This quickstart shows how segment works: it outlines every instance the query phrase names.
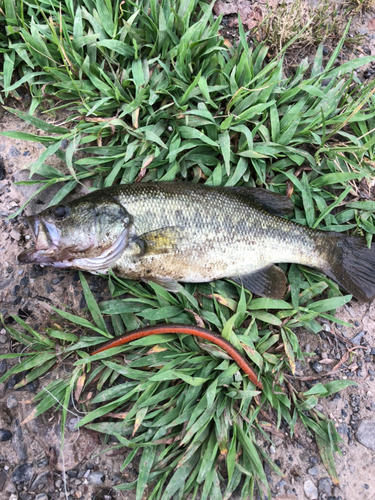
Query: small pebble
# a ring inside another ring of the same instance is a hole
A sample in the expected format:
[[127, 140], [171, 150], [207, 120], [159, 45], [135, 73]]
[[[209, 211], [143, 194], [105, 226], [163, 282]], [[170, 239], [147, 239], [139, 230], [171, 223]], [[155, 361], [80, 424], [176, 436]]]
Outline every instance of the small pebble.
[[348, 424], [344, 423], [337, 425], [337, 432], [341, 435], [347, 435], [348, 433]]
[[306, 497], [310, 500], [317, 500], [318, 498], [318, 490], [314, 484], [311, 480], [306, 480], [308, 481], [304, 482], [304, 492]]
[[60, 284], [59, 283], [63, 280], [64, 280], [65, 277], [60, 277], [52, 279], [51, 283], [54, 285]]
[[49, 498], [46, 493], [42, 493], [38, 494], [35, 498], [35, 500], [49, 500]]
[[20, 285], [23, 287], [25, 287], [30, 284], [28, 283], [30, 282], [29, 278], [25, 276], [26, 277], [21, 278], [20, 283]]
[[[4, 359], [0, 361], [0, 375], [3, 375], [7, 370], [7, 364], [6, 359]], [[0, 339], [5, 339], [6, 342], [6, 338], [2, 335], [1, 334]], [[3, 342], [0, 340], [0, 341], [2, 344]]]
[[12, 481], [20, 491], [22, 490], [25, 485], [27, 487], [33, 476], [33, 466], [27, 463], [23, 463], [25, 464], [20, 465], [14, 470], [12, 475], [11, 478]]
[[318, 468], [319, 467], [315, 466], [313, 467], [308, 470], [308, 474], [313, 476], [317, 476], [318, 474]]
[[9, 409], [13, 409], [14, 408], [18, 405], [18, 401], [14, 395], [10, 395], [7, 400], [7, 406]]
[[[49, 460], [48, 457], [44, 457], [39, 460], [38, 460], [36, 464], [38, 468], [41, 468], [47, 466], [49, 464]], [[70, 471], [67, 471], [67, 475], [68, 473]]]
[[366, 332], [363, 330], [356, 335], [356, 336], [351, 339], [351, 342], [355, 345], [360, 345], [360, 342], [361, 340], [364, 336]]
[[4, 429], [0, 429], [0, 442], [7, 441], [11, 439], [12, 437], [12, 432], [11, 432], [8, 430]]
[[104, 473], [100, 472], [93, 472], [88, 476], [88, 480], [91, 485], [99, 485], [105, 482], [105, 477]]
[[321, 479], [318, 481], [318, 490], [319, 492], [328, 496], [329, 496], [332, 494], [332, 490], [333, 484], [330, 478], [326, 477]]
[[3, 491], [4, 486], [7, 479], [7, 475], [5, 471], [0, 471], [0, 491]]
[[316, 373], [320, 374], [323, 370], [323, 366], [317, 361], [312, 364], [312, 368]]
[[357, 440], [364, 446], [368, 448], [373, 451], [375, 451], [375, 419], [364, 419], [358, 426], [357, 436]]
[[17, 285], [11, 290], [11, 295], [14, 296], [15, 296], [19, 293], [20, 289], [20, 287], [21, 286]]
[[8, 152], [9, 156], [14, 158], [20, 156], [21, 153], [20, 152], [15, 146], [11, 146]]

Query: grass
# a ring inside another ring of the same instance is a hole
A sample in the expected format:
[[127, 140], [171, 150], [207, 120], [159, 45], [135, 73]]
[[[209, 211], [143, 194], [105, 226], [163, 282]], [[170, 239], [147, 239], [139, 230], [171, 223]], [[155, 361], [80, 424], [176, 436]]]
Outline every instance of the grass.
[[[0, 52], [4, 60], [0, 77], [1, 97], [5, 105], [18, 98], [25, 85], [32, 98], [29, 113], [9, 106], [5, 108], [37, 128], [39, 133], [3, 132], [5, 136], [44, 143], [46, 149], [30, 169], [30, 184], [34, 173], [44, 176], [42, 189], [61, 181], [65, 182], [50, 204], [58, 203], [85, 179], [91, 180], [93, 190], [119, 183], [185, 180], [225, 186], [244, 185], [260, 186], [291, 196], [296, 208], [294, 220], [310, 227], [364, 235], [370, 246], [375, 229], [374, 218], [375, 201], [359, 199], [357, 183], [372, 180], [375, 150], [375, 104], [373, 84], [362, 84], [352, 72], [375, 58], [370, 55], [338, 66], [337, 57], [345, 43], [346, 31], [328, 61], [323, 63], [323, 45], [319, 46], [312, 66], [304, 59], [291, 77], [286, 78], [283, 54], [298, 36], [298, 32], [272, 60], [266, 44], [261, 43], [251, 50], [239, 19], [239, 45], [229, 48], [218, 34], [220, 19], [213, 20], [210, 5], [196, 1], [146, 1], [119, 3], [104, 0], [23, 2], [0, 0]], [[283, 301], [254, 298], [239, 286], [220, 280], [211, 284], [187, 285], [176, 296], [153, 284], [147, 285], [111, 277], [109, 283], [113, 299], [97, 305], [83, 275], [81, 280], [92, 321], [58, 309], [63, 327], [49, 327], [42, 335], [17, 317], [21, 330], [7, 325], [8, 332], [25, 347], [24, 360], [6, 373], [0, 381], [15, 373], [26, 372], [20, 386], [46, 373], [57, 362], [75, 361], [73, 373], [46, 386], [36, 397], [37, 406], [30, 419], [53, 407], [58, 399], [64, 429], [68, 406], [74, 401], [86, 414], [79, 424], [119, 438], [117, 447], [131, 449], [122, 467], [141, 452], [140, 474], [136, 483], [121, 485], [117, 489], [134, 488], [140, 500], [149, 484], [149, 498], [184, 498], [190, 492], [211, 500], [227, 498], [239, 487], [242, 498], [255, 498], [256, 491], [269, 489], [262, 464], [266, 462], [276, 474], [281, 472], [259, 445], [260, 438], [269, 440], [267, 426], [284, 427], [292, 437], [297, 420], [314, 436], [330, 476], [337, 483], [333, 459], [340, 439], [332, 422], [315, 409], [319, 397], [326, 397], [353, 383], [338, 380], [316, 385], [307, 391], [285, 375], [295, 374], [295, 361], [304, 359], [294, 330], [301, 326], [316, 334], [322, 330], [319, 317], [337, 322], [334, 311], [352, 298], [342, 296], [336, 284], [316, 271], [295, 265], [284, 266], [291, 287]], [[90, 357], [85, 349], [111, 336], [103, 317], [110, 318], [116, 336], [142, 325], [168, 321], [194, 324], [200, 322], [217, 331], [245, 353], [257, 367], [265, 388], [261, 395], [218, 349], [184, 337], [159, 336]], [[68, 166], [63, 172], [47, 165], [51, 155], [58, 155]], [[272, 424], [264, 420], [264, 409], [271, 411]], [[76, 158], [77, 151], [85, 153], [81, 159]], [[96, 394], [86, 402], [88, 392]]]
[[375, 5], [375, 4], [374, 0], [348, 0], [344, 3], [349, 12], [360, 13], [361, 15], [374, 9]]
[[303, 0], [296, 0], [295, 2], [279, 3], [275, 6], [268, 6], [266, 16], [259, 28], [259, 35], [261, 39], [265, 40], [271, 53], [276, 53], [283, 52], [284, 47], [294, 38], [293, 44], [289, 48], [288, 53], [292, 52], [294, 55], [301, 53], [306, 55], [315, 47], [324, 42], [330, 46], [336, 41], [340, 39], [344, 26], [342, 15], [338, 13], [338, 6], [328, 0], [324, 0], [314, 6]]

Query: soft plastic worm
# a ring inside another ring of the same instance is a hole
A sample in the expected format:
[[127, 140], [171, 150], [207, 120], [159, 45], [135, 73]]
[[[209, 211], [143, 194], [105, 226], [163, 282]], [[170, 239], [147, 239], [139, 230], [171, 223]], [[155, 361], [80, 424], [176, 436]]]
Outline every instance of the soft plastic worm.
[[137, 339], [153, 335], [162, 334], [184, 334], [196, 336], [212, 342], [227, 352], [229, 355], [248, 376], [251, 382], [260, 389], [263, 389], [262, 384], [248, 362], [240, 353], [236, 348], [220, 336], [200, 327], [190, 325], [172, 324], [163, 324], [142, 328], [125, 334], [107, 342], [91, 353], [93, 355], [112, 348], [117, 347]]

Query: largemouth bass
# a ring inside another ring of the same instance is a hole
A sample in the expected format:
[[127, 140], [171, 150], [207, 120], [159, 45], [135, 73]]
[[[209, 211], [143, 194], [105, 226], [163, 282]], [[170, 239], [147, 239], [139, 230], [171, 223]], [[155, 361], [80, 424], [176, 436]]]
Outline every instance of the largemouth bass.
[[131, 279], [157, 282], [169, 290], [176, 291], [180, 282], [207, 282], [222, 278], [230, 278], [240, 283], [257, 295], [274, 298], [282, 298], [286, 290], [286, 277], [276, 263], [296, 263], [316, 268], [335, 280], [346, 290], [360, 300], [369, 302], [375, 295], [375, 245], [368, 249], [363, 239], [332, 232], [314, 230], [279, 217], [292, 209], [290, 199], [264, 190], [249, 188], [210, 187], [205, 185], [181, 183], [140, 183], [116, 186], [96, 191], [69, 203], [60, 204], [28, 218], [35, 245], [18, 256], [20, 263], [31, 263], [83, 270], [95, 273], [107, 273], [110, 268], [118, 276]]

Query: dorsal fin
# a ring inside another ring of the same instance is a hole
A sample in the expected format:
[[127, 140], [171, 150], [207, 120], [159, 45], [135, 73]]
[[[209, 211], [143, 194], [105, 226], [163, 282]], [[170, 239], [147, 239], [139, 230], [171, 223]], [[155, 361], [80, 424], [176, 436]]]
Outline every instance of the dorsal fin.
[[290, 198], [268, 190], [261, 188], [247, 187], [242, 186], [238, 187], [231, 187], [225, 188], [236, 192], [242, 196], [246, 197], [253, 203], [260, 206], [264, 210], [272, 215], [281, 216], [290, 216], [294, 214], [294, 206]]

